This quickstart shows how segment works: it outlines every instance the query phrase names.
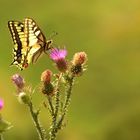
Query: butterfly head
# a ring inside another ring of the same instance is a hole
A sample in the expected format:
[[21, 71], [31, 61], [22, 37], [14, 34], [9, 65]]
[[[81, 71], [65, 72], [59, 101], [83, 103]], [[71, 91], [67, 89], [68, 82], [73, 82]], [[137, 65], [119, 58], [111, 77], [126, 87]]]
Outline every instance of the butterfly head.
[[45, 50], [48, 50], [52, 48], [52, 45], [53, 41], [52, 40], [48, 40], [46, 43], [45, 49], [46, 48]]

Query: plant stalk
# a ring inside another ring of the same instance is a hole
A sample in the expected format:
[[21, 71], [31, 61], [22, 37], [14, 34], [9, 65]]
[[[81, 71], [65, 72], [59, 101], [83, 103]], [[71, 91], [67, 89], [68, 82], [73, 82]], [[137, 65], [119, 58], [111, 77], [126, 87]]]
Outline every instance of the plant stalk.
[[57, 123], [55, 119], [55, 123], [56, 122], [54, 126], [53, 127], [52, 131], [50, 132], [51, 134], [50, 140], [55, 140], [56, 136], [57, 132], [58, 134], [58, 129], [59, 131], [62, 127], [62, 124], [64, 119], [67, 112], [68, 107], [70, 103], [71, 96], [72, 92], [72, 88], [74, 80], [74, 77], [70, 77], [72, 78], [68, 81], [70, 82], [67, 82], [66, 89], [65, 101], [63, 106], [63, 110], [61, 115]]
[[2, 133], [0, 133], [0, 140], [4, 140]]
[[57, 80], [56, 87], [55, 100], [54, 113], [52, 117], [52, 122], [50, 134], [50, 140], [52, 140], [56, 139], [56, 133], [57, 129], [56, 131], [57, 119], [59, 111], [60, 103], [60, 99], [59, 84], [60, 82], [62, 77], [62, 73], [61, 72], [58, 78], [58, 82]]
[[33, 121], [36, 129], [39, 136], [39, 140], [47, 140], [46, 135], [45, 129], [43, 129], [41, 125], [38, 117], [39, 113], [39, 111], [38, 113], [35, 109], [34, 111], [33, 105], [30, 101], [30, 105], [29, 103], [28, 105], [31, 115]]
[[64, 102], [62, 114], [57, 124], [57, 129], [56, 130], [57, 132], [60, 128], [61, 129], [63, 121], [68, 110], [68, 107], [70, 103], [71, 98], [72, 90], [74, 79], [73, 75], [68, 82], [68, 85], [66, 85], [66, 90], [65, 95], [66, 93], [65, 98], [65, 102]]

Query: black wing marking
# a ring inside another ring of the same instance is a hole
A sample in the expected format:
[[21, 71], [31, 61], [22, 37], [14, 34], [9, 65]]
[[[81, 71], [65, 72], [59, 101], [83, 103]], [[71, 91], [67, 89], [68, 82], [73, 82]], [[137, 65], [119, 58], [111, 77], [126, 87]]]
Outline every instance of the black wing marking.
[[13, 53], [14, 55], [14, 59], [11, 65], [19, 65], [21, 67], [20, 63], [22, 62], [22, 52], [21, 52], [23, 44], [24, 38], [24, 26], [22, 22], [16, 21], [9, 21], [8, 24], [9, 29], [14, 43]]

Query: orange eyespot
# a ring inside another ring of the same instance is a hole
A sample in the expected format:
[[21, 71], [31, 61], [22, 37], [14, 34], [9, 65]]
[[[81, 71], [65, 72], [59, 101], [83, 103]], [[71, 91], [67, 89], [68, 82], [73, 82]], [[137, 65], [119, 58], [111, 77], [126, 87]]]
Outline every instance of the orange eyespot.
[[27, 68], [28, 67], [28, 63], [26, 63], [22, 65], [24, 66], [22, 67]]

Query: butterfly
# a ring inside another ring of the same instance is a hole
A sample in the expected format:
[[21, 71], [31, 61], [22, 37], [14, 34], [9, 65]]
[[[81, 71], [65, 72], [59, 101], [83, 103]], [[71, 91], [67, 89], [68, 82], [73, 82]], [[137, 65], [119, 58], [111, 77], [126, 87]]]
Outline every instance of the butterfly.
[[46, 40], [46, 39], [44, 35], [34, 20], [30, 18], [25, 18], [23, 22], [17, 21], [12, 21], [14, 20], [8, 21], [8, 26], [14, 43], [13, 54], [13, 61], [11, 64], [11, 65], [15, 65], [21, 70], [22, 70], [28, 67], [30, 63], [35, 63], [43, 52], [45, 53], [51, 48], [52, 40]]

